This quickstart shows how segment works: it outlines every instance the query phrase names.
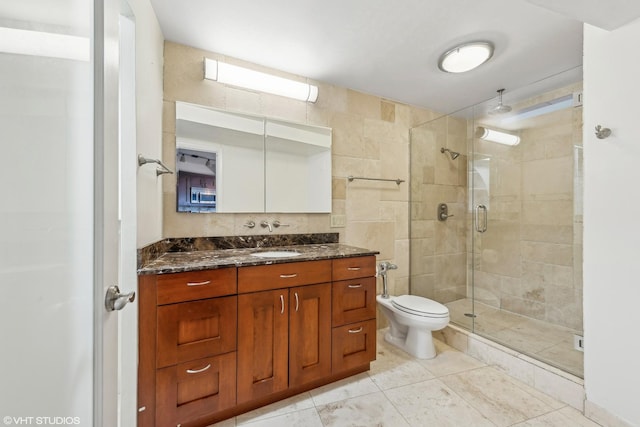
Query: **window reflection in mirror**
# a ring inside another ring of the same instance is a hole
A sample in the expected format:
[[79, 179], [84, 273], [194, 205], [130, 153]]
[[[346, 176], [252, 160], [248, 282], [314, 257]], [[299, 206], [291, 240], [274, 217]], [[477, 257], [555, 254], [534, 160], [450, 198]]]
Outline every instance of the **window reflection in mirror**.
[[184, 149], [177, 149], [176, 165], [178, 163], [177, 186], [178, 212], [216, 212], [216, 153]]

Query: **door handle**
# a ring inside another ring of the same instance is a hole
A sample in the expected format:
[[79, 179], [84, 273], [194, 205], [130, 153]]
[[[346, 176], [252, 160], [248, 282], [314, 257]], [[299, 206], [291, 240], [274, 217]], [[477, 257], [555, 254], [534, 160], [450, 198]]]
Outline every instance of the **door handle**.
[[120, 293], [119, 286], [115, 285], [108, 288], [106, 293], [105, 300], [105, 307], [107, 311], [111, 311], [120, 310], [125, 307], [127, 303], [135, 301], [135, 291], [125, 294]]
[[[482, 204], [478, 204], [475, 209], [475, 228], [477, 232], [482, 233], [487, 232], [487, 220], [488, 214], [486, 206]], [[483, 220], [482, 224], [480, 224], [480, 211], [483, 211]]]

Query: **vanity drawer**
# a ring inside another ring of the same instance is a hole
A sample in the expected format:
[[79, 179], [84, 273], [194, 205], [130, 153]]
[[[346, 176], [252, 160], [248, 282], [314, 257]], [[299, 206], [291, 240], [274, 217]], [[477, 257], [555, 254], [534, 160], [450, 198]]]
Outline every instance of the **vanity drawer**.
[[375, 262], [375, 256], [368, 256], [364, 257], [356, 257], [336, 259], [332, 260], [332, 280], [334, 281], [375, 276], [376, 272]]
[[331, 281], [331, 260], [324, 260], [320, 261], [311, 261], [277, 264], [243, 267], [238, 268], [238, 293], [244, 293], [290, 287], [302, 285], [323, 283]]
[[336, 373], [365, 365], [376, 359], [376, 320], [373, 319], [333, 328], [332, 333], [332, 372]]
[[158, 368], [236, 350], [237, 312], [237, 295], [224, 297], [160, 306], [157, 310], [157, 330], [162, 332], [158, 334], [157, 343], [156, 364]]
[[197, 360], [157, 370], [156, 379], [156, 421], [155, 425], [159, 427], [180, 425], [209, 415], [216, 412], [233, 407], [236, 403], [236, 352], [231, 352], [219, 356]]
[[179, 302], [189, 301], [234, 294], [237, 292], [236, 279], [237, 275], [235, 266], [232, 268], [227, 268], [196, 271], [157, 275], [157, 304], [161, 305]]
[[333, 282], [332, 287], [332, 322], [333, 326], [338, 326], [360, 321], [376, 318], [376, 282], [374, 277], [361, 278], [343, 281]]

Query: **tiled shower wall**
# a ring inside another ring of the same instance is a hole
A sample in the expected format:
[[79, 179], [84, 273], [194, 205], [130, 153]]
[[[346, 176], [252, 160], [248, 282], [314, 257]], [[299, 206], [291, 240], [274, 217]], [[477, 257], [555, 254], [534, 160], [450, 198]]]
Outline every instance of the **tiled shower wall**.
[[408, 293], [409, 257], [408, 212], [409, 182], [397, 185], [393, 182], [358, 181], [348, 182], [348, 175], [377, 178], [408, 179], [409, 145], [409, 129], [436, 116], [433, 112], [320, 82], [312, 82], [319, 86], [319, 99], [314, 105], [273, 95], [242, 90], [203, 79], [203, 58], [207, 57], [299, 80], [305, 79], [206, 51], [165, 41], [164, 66], [163, 161], [171, 168], [175, 168], [175, 101], [181, 101], [250, 114], [266, 116], [294, 122], [328, 127], [332, 128], [332, 174], [333, 178], [332, 215], [344, 216], [346, 226], [331, 227], [330, 214], [287, 214], [265, 213], [243, 214], [196, 214], [176, 212], [176, 175], [163, 175], [163, 237], [185, 237], [249, 235], [269, 233], [260, 227], [252, 229], [243, 226], [247, 221], [278, 220], [291, 226], [272, 231], [285, 234], [339, 232], [342, 243], [380, 251], [379, 260], [390, 260], [400, 267], [389, 275], [391, 292]]
[[[437, 118], [411, 130], [411, 292], [444, 303], [475, 295], [476, 300], [504, 310], [578, 330], [582, 327], [582, 107], [575, 107], [548, 114], [528, 123], [528, 127], [520, 132], [521, 144], [511, 147], [475, 139], [474, 153], [477, 169], [467, 175], [468, 138], [477, 122], [449, 116]], [[488, 232], [470, 234], [473, 217], [467, 190], [469, 178], [473, 178], [475, 203], [484, 203], [489, 209]], [[532, 98], [513, 107], [520, 109], [582, 90], [581, 83]], [[438, 203], [447, 203], [453, 216], [442, 223], [436, 219]], [[439, 151], [443, 147], [462, 153], [455, 161]]]
[[[411, 293], [429, 298], [444, 303], [463, 298], [467, 295], [467, 278], [466, 274], [467, 256], [466, 240], [467, 230], [466, 216], [467, 200], [467, 120], [446, 116], [437, 119], [416, 128], [411, 131], [411, 272]], [[437, 205], [446, 202], [451, 217], [444, 221], [437, 221]], [[441, 148], [447, 148], [461, 155], [453, 161], [447, 153], [441, 153]]]
[[[480, 159], [489, 170], [490, 182], [484, 199], [489, 209], [488, 232], [475, 234], [475, 298], [484, 303], [525, 316], [582, 331], [582, 107], [571, 107], [536, 118], [529, 127], [520, 132], [521, 140], [519, 146], [509, 147], [476, 139], [475, 160]], [[580, 91], [581, 83], [539, 96], [513, 108], [519, 109]], [[476, 196], [483, 190], [476, 188]]]

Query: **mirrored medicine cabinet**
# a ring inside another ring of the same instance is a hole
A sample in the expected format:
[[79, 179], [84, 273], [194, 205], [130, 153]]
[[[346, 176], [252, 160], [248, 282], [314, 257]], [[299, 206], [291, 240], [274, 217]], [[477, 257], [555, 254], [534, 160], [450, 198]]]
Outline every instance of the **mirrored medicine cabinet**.
[[293, 123], [271, 118], [232, 112], [176, 101], [176, 158], [177, 180], [177, 212], [216, 213], [331, 213], [331, 128]]

